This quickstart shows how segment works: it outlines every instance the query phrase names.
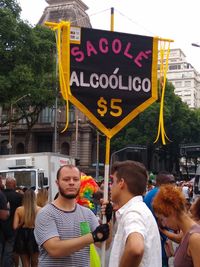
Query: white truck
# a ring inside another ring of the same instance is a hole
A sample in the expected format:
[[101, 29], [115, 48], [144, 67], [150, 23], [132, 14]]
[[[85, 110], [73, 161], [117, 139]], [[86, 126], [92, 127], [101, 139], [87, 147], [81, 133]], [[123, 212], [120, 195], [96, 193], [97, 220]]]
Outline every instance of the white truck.
[[6, 177], [13, 177], [16, 179], [17, 187], [28, 188], [33, 188], [37, 193], [39, 188], [49, 188], [49, 200], [52, 201], [57, 192], [57, 187], [55, 183], [57, 170], [58, 170], [60, 166], [72, 164], [75, 165], [75, 159], [69, 156], [64, 155], [57, 153], [45, 152], [40, 153], [20, 154], [4, 155], [0, 156], [0, 175], [4, 184]]

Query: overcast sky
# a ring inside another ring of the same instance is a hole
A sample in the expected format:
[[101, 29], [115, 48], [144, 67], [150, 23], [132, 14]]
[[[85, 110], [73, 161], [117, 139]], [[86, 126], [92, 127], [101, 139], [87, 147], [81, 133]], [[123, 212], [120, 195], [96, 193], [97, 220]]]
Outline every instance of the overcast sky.
[[[94, 28], [109, 30], [110, 26], [110, 8], [114, 6], [115, 12], [115, 31], [152, 36], [160, 36], [158, 37], [173, 39], [175, 43], [171, 44], [171, 48], [181, 48], [185, 54], [188, 62], [191, 63], [200, 73], [200, 48], [193, 47], [190, 43], [196, 43], [200, 44], [200, 27], [199, 4], [199, 0], [182, 1], [176, 0], [170, 0], [166, 1], [158, 0], [97, 0], [82, 0], [88, 7], [87, 13], [90, 17], [91, 23]], [[42, 15], [44, 10], [48, 5], [45, 0], [18, 0], [19, 3], [22, 9], [21, 18], [30, 22], [30, 24], [35, 25], [39, 20]]]

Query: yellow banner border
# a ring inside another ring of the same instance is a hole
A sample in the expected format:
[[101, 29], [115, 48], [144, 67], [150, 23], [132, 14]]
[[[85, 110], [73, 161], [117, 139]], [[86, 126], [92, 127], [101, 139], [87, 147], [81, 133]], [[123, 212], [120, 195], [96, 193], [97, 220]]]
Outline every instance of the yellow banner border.
[[[97, 128], [109, 138], [111, 138], [116, 134], [140, 113], [143, 111], [153, 103], [157, 100], [158, 96], [157, 89], [157, 73], [158, 51], [158, 37], [153, 37], [153, 53], [151, 75], [152, 92], [152, 96], [140, 105], [137, 107], [124, 118], [115, 126], [111, 129], [108, 128], [104, 126], [104, 124], [100, 122], [98, 118], [93, 115], [87, 108], [85, 105], [84, 105], [71, 94], [71, 92], [70, 87], [68, 93], [69, 101], [77, 107], [80, 111], [86, 115]], [[64, 49], [66, 46], [65, 42], [66, 38], [63, 38], [62, 46], [62, 62], [64, 75], [66, 75], [67, 74], [69, 69], [67, 68], [66, 59], [66, 54]]]

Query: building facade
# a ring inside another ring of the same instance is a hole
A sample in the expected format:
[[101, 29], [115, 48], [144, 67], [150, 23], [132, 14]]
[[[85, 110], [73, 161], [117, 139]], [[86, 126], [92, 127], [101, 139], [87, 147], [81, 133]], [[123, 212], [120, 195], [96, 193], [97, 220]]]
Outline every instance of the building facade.
[[[41, 113], [37, 123], [33, 127], [30, 134], [30, 138], [27, 149], [27, 153], [40, 152], [57, 152], [75, 157], [79, 162], [81, 170], [89, 174], [95, 175], [98, 172], [96, 167], [99, 161], [103, 171], [102, 163], [104, 162], [105, 151], [102, 148], [99, 153], [99, 147], [105, 138], [100, 136], [95, 127], [90, 125], [86, 117], [74, 107], [70, 110], [69, 117], [69, 128], [64, 132], [61, 131], [64, 129], [66, 120], [65, 107], [60, 107], [55, 103], [55, 107], [44, 109]], [[196, 108], [200, 107], [200, 77], [198, 73], [192, 65], [187, 63], [185, 55], [181, 49], [171, 49], [169, 60], [169, 69], [167, 75], [168, 80], [174, 84], [175, 92], [191, 108]], [[45, 9], [38, 23], [42, 25], [47, 21], [54, 22], [58, 22], [64, 20], [69, 20], [73, 26], [92, 27], [86, 11], [89, 8], [80, 0], [46, 0], [48, 5]], [[19, 123], [0, 128], [0, 154], [17, 154], [25, 152], [25, 134], [27, 130], [26, 125], [22, 119]], [[3, 116], [0, 116], [2, 121]], [[3, 114], [1, 109], [0, 113]]]
[[[56, 101], [55, 104], [52, 108], [47, 108], [42, 111], [37, 122], [31, 130], [30, 137], [28, 144], [28, 147], [25, 147], [25, 137], [27, 130], [25, 121], [21, 120], [17, 124], [11, 123], [7, 126], [0, 128], [0, 154], [13, 154], [41, 152], [57, 152], [75, 157], [82, 170], [87, 173], [95, 174], [96, 170], [95, 164], [98, 158], [97, 154], [97, 150], [99, 139], [97, 140], [97, 130], [89, 124], [87, 118], [80, 112], [76, 108], [72, 107], [69, 113], [69, 128], [64, 132], [61, 131], [65, 128], [66, 116], [65, 107], [57, 106]], [[44, 25], [45, 21], [56, 22], [63, 20], [71, 21], [72, 26], [91, 27], [90, 21], [86, 11], [89, 8], [80, 0], [46, 0], [48, 5], [45, 9], [38, 23]], [[13, 117], [17, 110], [13, 106], [12, 113]], [[1, 120], [3, 117], [4, 111], [0, 109], [1, 115]]]
[[200, 107], [200, 75], [192, 65], [186, 61], [186, 57], [182, 50], [180, 49], [171, 49], [170, 52], [168, 64], [168, 68], [167, 77], [168, 81], [172, 83], [174, 85], [175, 89], [175, 94], [179, 96], [182, 100], [183, 102], [187, 104], [190, 108], [195, 109]]
[[88, 16], [86, 12], [87, 8], [88, 9], [87, 5], [85, 5], [83, 1], [79, 0], [47, 0], [45, 1], [49, 4], [45, 9], [42, 16], [37, 24], [44, 25], [45, 21], [54, 22], [66, 21], [70, 21], [73, 26], [87, 27], [91, 28], [91, 24]]

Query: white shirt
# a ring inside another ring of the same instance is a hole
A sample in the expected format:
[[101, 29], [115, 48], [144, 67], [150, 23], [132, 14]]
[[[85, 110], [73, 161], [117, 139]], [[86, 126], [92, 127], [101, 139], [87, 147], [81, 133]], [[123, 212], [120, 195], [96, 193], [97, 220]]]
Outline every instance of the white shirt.
[[182, 191], [186, 199], [187, 199], [191, 198], [189, 196], [189, 187], [187, 186], [183, 186], [182, 189]]
[[142, 260], [139, 267], [161, 267], [162, 265], [161, 248], [161, 244], [159, 231], [154, 217], [149, 209], [143, 201], [142, 196], [136, 196], [130, 200], [116, 212], [116, 217], [118, 226], [116, 234], [114, 238], [113, 244], [110, 256], [109, 267], [118, 267], [124, 250], [126, 241], [129, 235], [134, 232], [140, 233], [144, 239], [144, 252]]

